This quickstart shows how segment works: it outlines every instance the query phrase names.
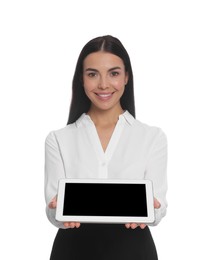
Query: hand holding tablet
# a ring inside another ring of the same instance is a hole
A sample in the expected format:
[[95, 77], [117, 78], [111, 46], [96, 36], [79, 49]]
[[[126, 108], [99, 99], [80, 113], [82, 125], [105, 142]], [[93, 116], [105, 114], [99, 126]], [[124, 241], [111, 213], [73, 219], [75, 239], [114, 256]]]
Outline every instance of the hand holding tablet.
[[154, 202], [152, 186], [152, 182], [148, 180], [121, 180], [99, 179], [63, 179], [59, 181], [56, 215], [56, 220], [64, 222], [111, 223], [144, 223], [146, 224], [154, 222]]

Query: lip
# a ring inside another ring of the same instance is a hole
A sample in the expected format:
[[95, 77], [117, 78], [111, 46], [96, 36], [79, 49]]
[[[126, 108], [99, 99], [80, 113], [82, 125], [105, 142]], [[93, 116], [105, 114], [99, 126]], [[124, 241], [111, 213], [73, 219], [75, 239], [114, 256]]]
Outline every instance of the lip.
[[111, 99], [114, 93], [115, 92], [106, 92], [108, 93], [102, 92], [99, 92], [95, 93], [95, 94], [99, 100], [103, 101], [107, 101], [107, 100]]

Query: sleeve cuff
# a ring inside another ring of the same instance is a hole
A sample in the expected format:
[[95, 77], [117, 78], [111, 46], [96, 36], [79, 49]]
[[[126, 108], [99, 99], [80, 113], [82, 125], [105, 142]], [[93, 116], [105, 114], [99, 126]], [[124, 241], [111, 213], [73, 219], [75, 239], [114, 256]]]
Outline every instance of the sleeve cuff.
[[155, 209], [155, 220], [154, 222], [149, 224], [149, 226], [157, 226], [165, 215], [166, 215], [166, 208], [158, 208], [160, 209]]
[[46, 214], [48, 219], [55, 227], [63, 229], [67, 229], [68, 228], [64, 226], [62, 222], [58, 221], [55, 219], [56, 209], [52, 209], [48, 208], [48, 205], [46, 208]]

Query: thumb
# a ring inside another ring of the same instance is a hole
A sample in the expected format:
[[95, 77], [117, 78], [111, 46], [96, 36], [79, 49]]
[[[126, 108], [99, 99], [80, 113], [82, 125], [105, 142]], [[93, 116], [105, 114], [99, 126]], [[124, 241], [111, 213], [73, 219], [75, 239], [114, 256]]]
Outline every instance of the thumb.
[[48, 207], [52, 209], [56, 208], [57, 204], [57, 196], [55, 196], [48, 205]]
[[161, 206], [160, 202], [155, 198], [154, 199], [154, 208], [159, 209]]

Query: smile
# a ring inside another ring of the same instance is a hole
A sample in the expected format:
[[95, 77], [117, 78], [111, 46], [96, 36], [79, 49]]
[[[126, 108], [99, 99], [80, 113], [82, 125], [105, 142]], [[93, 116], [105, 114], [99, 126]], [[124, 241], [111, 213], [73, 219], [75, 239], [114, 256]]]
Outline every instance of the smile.
[[109, 100], [112, 96], [114, 93], [115, 92], [111, 93], [95, 93], [100, 100]]

